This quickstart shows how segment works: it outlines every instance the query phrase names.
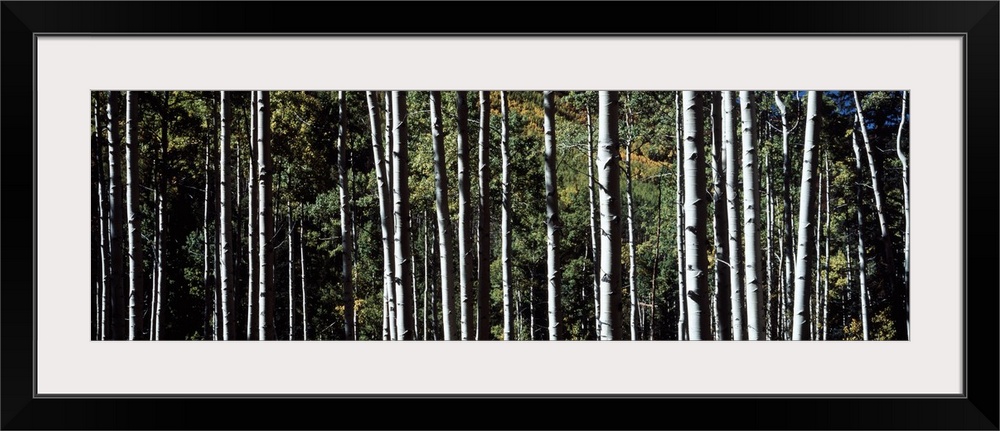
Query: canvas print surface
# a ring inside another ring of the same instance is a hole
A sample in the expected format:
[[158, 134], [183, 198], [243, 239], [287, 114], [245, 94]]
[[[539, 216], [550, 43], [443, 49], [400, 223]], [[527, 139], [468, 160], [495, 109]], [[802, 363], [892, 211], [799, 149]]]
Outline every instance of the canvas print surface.
[[905, 91], [175, 91], [92, 91], [91, 338], [99, 340], [909, 340], [909, 93]]

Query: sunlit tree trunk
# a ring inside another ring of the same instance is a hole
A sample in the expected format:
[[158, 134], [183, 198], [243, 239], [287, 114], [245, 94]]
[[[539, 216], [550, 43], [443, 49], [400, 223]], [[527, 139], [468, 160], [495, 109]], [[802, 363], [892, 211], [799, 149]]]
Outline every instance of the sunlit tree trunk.
[[827, 340], [829, 329], [828, 331], [829, 322], [828, 317], [829, 287], [830, 245], [830, 238], [831, 234], [830, 230], [831, 224], [830, 201], [830, 184], [829, 155], [824, 161], [824, 176], [825, 182], [824, 187], [825, 195], [824, 199], [826, 216], [825, 223], [825, 255], [823, 271], [824, 271], [824, 277], [822, 301], [822, 340]]
[[138, 108], [138, 93], [129, 90], [126, 94], [127, 120], [127, 131], [125, 151], [126, 159], [126, 200], [128, 215], [127, 223], [129, 256], [129, 340], [139, 340], [143, 334], [144, 279], [143, 262], [143, 241], [140, 233], [141, 215], [139, 206], [140, 192], [138, 155], [139, 151], [138, 132], [139, 113]]
[[744, 199], [745, 267], [744, 271], [747, 314], [747, 334], [749, 340], [764, 340], [763, 288], [761, 284], [761, 253], [759, 229], [759, 220], [761, 216], [758, 172], [755, 112], [752, 91], [740, 91], [741, 107], [743, 160], [743, 195]]
[[[777, 91], [774, 91], [774, 100], [781, 114], [782, 130], [782, 145], [783, 153], [782, 178], [783, 182], [782, 197], [784, 203], [782, 216], [783, 224], [783, 233], [782, 250], [784, 257], [783, 262], [785, 276], [783, 282], [784, 287], [783, 291], [785, 298], [782, 304], [782, 313], [787, 316], [790, 310], [793, 284], [795, 256], [791, 238], [792, 227], [791, 218], [791, 198], [790, 194], [791, 174], [791, 157], [789, 151], [789, 135], [791, 131], [788, 124], [786, 108]], [[791, 325], [786, 322], [784, 327], [786, 340], [791, 338]]]
[[296, 279], [295, 268], [295, 252], [296, 250], [294, 233], [295, 229], [294, 221], [292, 217], [291, 206], [290, 202], [286, 202], [287, 243], [288, 281], [288, 340], [295, 340], [295, 296], [296, 288], [295, 283]]
[[599, 96], [599, 142], [597, 156], [597, 164], [600, 195], [601, 227], [601, 274], [600, 303], [601, 317], [600, 336], [601, 340], [618, 340], [622, 338], [621, 305], [621, 206], [618, 126], [619, 104], [619, 94], [615, 91], [600, 91]]
[[[557, 182], [557, 158], [555, 112], [555, 94], [551, 91], [544, 91], [543, 96], [544, 126], [545, 141], [544, 146], [545, 170], [544, 174], [546, 195], [547, 266], [549, 340], [563, 339], [561, 300], [561, 273], [559, 259], [559, 249], [561, 237], [561, 220], [559, 216], [559, 202]], [[506, 103], [504, 103], [504, 124], [506, 124]], [[504, 164], [504, 173], [508, 163], [505, 157]], [[505, 221], [505, 238], [507, 233]], [[505, 177], [504, 183], [508, 184]]]
[[298, 242], [299, 246], [299, 259], [301, 279], [301, 305], [302, 327], [302, 340], [308, 340], [308, 326], [307, 303], [306, 276], [306, 264], [304, 248], [304, 221], [300, 219], [299, 226]]
[[[904, 235], [904, 258], [902, 280], [902, 289], [905, 294], [904, 297], [908, 297], [910, 284], [910, 244], [911, 240], [910, 217], [909, 165], [907, 156], [902, 147], [902, 138], [907, 112], [907, 91], [902, 91], [902, 107], [900, 113], [900, 122], [897, 134], [896, 145], [897, 155], [901, 163], [904, 205], [905, 228]], [[906, 314], [907, 340], [909, 337], [909, 305], [907, 300], [906, 307]]]
[[257, 212], [259, 205], [259, 170], [257, 164], [258, 115], [257, 98], [256, 92], [250, 92], [250, 115], [248, 165], [248, 186], [247, 243], [248, 261], [247, 316], [246, 340], [253, 340], [258, 339], [259, 315], [259, 251], [259, 218]]
[[[513, 254], [510, 221], [511, 215], [509, 157], [509, 121], [507, 92], [503, 91], [500, 93], [501, 107], [501, 143], [502, 171], [501, 192], [502, 196], [501, 233], [501, 248], [503, 309], [504, 317], [503, 335], [505, 340], [513, 340], [513, 313], [512, 292], [513, 288], [512, 259]], [[551, 257], [550, 264], [551, 269]]]
[[765, 172], [764, 176], [766, 184], [766, 222], [765, 261], [767, 277], [770, 282], [767, 287], [768, 333], [768, 339], [773, 340], [778, 339], [778, 309], [779, 297], [772, 264], [773, 254], [772, 241], [773, 235], [774, 211], [770, 178], [766, 172], [769, 172], [769, 167], [768, 158], [765, 156]]
[[260, 340], [276, 340], [276, 330], [274, 322], [274, 278], [273, 265], [274, 255], [273, 251], [274, 225], [272, 202], [272, 180], [273, 172], [271, 151], [270, 110], [270, 95], [268, 91], [259, 91], [255, 94], [257, 114], [257, 152], [258, 184], [258, 237], [259, 289], [258, 308], [259, 312], [258, 323], [258, 335]]
[[234, 267], [233, 253], [231, 247], [232, 240], [231, 221], [232, 204], [230, 198], [229, 149], [232, 131], [231, 126], [231, 115], [230, 92], [220, 91], [219, 172], [219, 195], [218, 199], [219, 207], [219, 267], [223, 333], [223, 340], [230, 340], [235, 339], [236, 330], [234, 293], [235, 289], [235, 280], [232, 276]]
[[461, 340], [475, 340], [473, 306], [475, 302], [472, 285], [473, 257], [473, 248], [471, 231], [472, 219], [470, 181], [470, 148], [468, 138], [468, 112], [467, 91], [458, 91], [456, 100], [457, 122], [457, 160], [458, 204], [458, 224], [459, 274], [461, 333]]
[[395, 286], [397, 318], [397, 335], [400, 340], [414, 340], [414, 319], [413, 275], [411, 257], [410, 218], [409, 172], [406, 91], [392, 91], [393, 125], [393, 196], [394, 202]]
[[600, 255], [600, 217], [599, 206], [596, 202], [598, 194], [596, 179], [594, 172], [595, 158], [595, 148], [593, 134], [592, 116], [589, 105], [586, 109], [588, 137], [588, 180], [589, 186], [588, 195], [590, 214], [591, 253], [593, 269], [593, 286], [595, 337], [599, 338], [600, 324]]
[[[390, 192], [388, 168], [384, 162], [386, 156], [381, 137], [382, 132], [380, 123], [378, 99], [376, 92], [367, 90], [366, 95], [369, 115], [374, 167], [376, 176], [377, 195], [379, 202], [380, 228], [382, 237], [383, 265], [383, 326], [384, 335], [391, 339], [396, 339], [396, 334], [394, 319], [389, 318], [394, 314], [389, 312], [388, 302], [395, 303], [393, 282], [394, 276], [394, 269], [392, 197]], [[391, 122], [388, 118], [386, 122]]]
[[106, 145], [101, 135], [103, 128], [105, 127], [99, 93], [93, 93], [93, 118], [95, 127], [92, 144], [94, 172], [92, 174], [97, 182], [97, 197], [99, 237], [98, 242], [100, 257], [100, 279], [97, 286], [98, 290], [96, 298], [96, 330], [95, 339], [100, 340], [111, 339], [108, 319], [110, 315], [105, 305], [109, 303], [109, 295], [106, 287], [109, 282], [110, 271], [108, 259], [109, 255], [107, 234], [108, 228], [106, 191], [103, 159]]
[[705, 193], [706, 187], [703, 127], [700, 94], [694, 91], [683, 91], [685, 161], [684, 165], [685, 187], [685, 202], [684, 206], [685, 220], [685, 272], [689, 321], [688, 334], [690, 340], [704, 340], [711, 339], [709, 296], [707, 278], [707, 221]]
[[684, 215], [683, 209], [685, 204], [684, 189], [684, 152], [685, 146], [682, 138], [680, 122], [683, 115], [680, 104], [681, 97], [680, 92], [674, 92], [676, 158], [675, 163], [676, 177], [676, 203], [675, 207], [676, 215], [675, 219], [677, 260], [678, 270], [678, 340], [688, 340], [687, 309], [687, 294], [685, 266]]
[[630, 324], [630, 336], [633, 341], [638, 339], [639, 321], [638, 317], [639, 313], [636, 274], [636, 269], [635, 224], [633, 206], [632, 177], [632, 168], [631, 161], [633, 134], [632, 115], [628, 94], [626, 92], [626, 115], [625, 115], [627, 135], [625, 143], [626, 196], [629, 261], [629, 268]]
[[[862, 211], [863, 207], [863, 187], [862, 183], [863, 171], [862, 153], [856, 137], [856, 133], [851, 133], [852, 147], [855, 157], [855, 199], [857, 226], [858, 248], [857, 246], [858, 259], [859, 277], [860, 311], [862, 327], [862, 336], [865, 341], [869, 340], [870, 336], [867, 297], [868, 299], [867, 287], [866, 252], [864, 238], [864, 216]], [[857, 125], [857, 119], [855, 119], [855, 128]]]
[[817, 113], [817, 91], [809, 91], [807, 97], [807, 108], [804, 143], [802, 177], [800, 189], [800, 200], [799, 209], [797, 262], [795, 274], [794, 309], [792, 335], [792, 339], [797, 341], [810, 339], [810, 326], [811, 320], [809, 303], [810, 293], [811, 262], [810, 247], [814, 241], [812, 228], [815, 221], [814, 204], [816, 187], [815, 183], [816, 171], [816, 143], [818, 118]]
[[163, 289], [165, 285], [164, 244], [166, 236], [166, 227], [164, 218], [165, 210], [164, 205], [166, 188], [165, 183], [166, 155], [169, 141], [168, 126], [169, 92], [164, 91], [164, 97], [161, 115], [161, 132], [160, 145], [158, 149], [158, 179], [156, 187], [156, 218], [157, 239], [155, 253], [155, 269], [156, 273], [155, 292], [153, 296], [151, 335], [152, 340], [161, 340], [161, 315], [164, 296]]
[[435, 198], [438, 234], [439, 260], [440, 260], [443, 333], [444, 340], [453, 340], [458, 339], [457, 328], [455, 316], [454, 292], [455, 284], [454, 264], [452, 260], [451, 245], [453, 241], [453, 235], [450, 226], [451, 221], [448, 203], [448, 185], [444, 144], [444, 135], [442, 121], [441, 93], [433, 90], [430, 94], [430, 105], [431, 127], [434, 157], [435, 191]]
[[491, 252], [490, 229], [491, 212], [490, 207], [490, 191], [491, 173], [489, 160], [490, 138], [490, 116], [491, 110], [490, 91], [479, 91], [480, 110], [479, 127], [479, 166], [478, 241], [477, 330], [477, 340], [487, 340], [491, 338], [490, 329], [490, 276]]
[[897, 286], [894, 250], [888, 224], [884, 202], [884, 191], [882, 179], [881, 164], [874, 154], [882, 149], [876, 149], [868, 136], [866, 123], [857, 92], [853, 93], [859, 125], [867, 154], [873, 194], [875, 198], [875, 206], [879, 221], [880, 232], [888, 285], [888, 290], [892, 305], [890, 311], [895, 331], [895, 339], [908, 339], [908, 316], [906, 316], [907, 302], [905, 293]]

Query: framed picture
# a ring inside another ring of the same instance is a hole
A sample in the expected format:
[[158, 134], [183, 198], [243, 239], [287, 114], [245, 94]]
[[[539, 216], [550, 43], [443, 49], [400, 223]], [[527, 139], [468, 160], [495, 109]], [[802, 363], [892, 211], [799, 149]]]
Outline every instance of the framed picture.
[[[371, 24], [386, 12], [367, 4], [330, 18], [318, 4], [242, 3], [3, 3], [5, 201], [9, 210], [33, 201], [33, 212], [5, 212], [5, 245], [33, 244], [32, 254], [5, 251], [3, 280], [3, 427], [8, 428], [302, 428], [318, 420], [338, 428], [494, 427], [513, 428], [925, 428], [997, 429], [997, 291], [982, 271], [996, 264], [996, 247], [970, 248], [977, 243], [996, 244], [998, 37], [998, 2], [702, 3], [630, 6], [574, 5], [572, 10], [616, 23], [598, 32], [584, 24], [552, 24], [541, 12], [487, 6], [490, 22], [456, 21], [446, 33], [425, 23], [447, 21], [443, 16], [418, 18], [420, 6], [393, 6], [393, 24]], [[89, 247], [89, 183], [90, 146], [77, 144], [91, 123], [91, 90], [141, 90], [548, 90], [905, 90], [909, 92], [914, 223], [910, 302], [911, 335], [907, 341], [734, 343], [654, 342], [457, 343], [327, 342], [220, 343], [176, 341], [137, 343], [91, 341], [91, 287], [77, 281], [90, 276]], [[489, 414], [488, 423], [450, 425], [438, 406], [471, 397], [489, 410], [497, 398], [516, 407]], [[534, 422], [521, 413], [565, 397], [585, 406], [581, 412], [560, 412]], [[516, 34], [505, 31], [528, 15], [539, 21]], [[368, 417], [359, 413], [364, 406], [392, 409], [394, 414]], [[343, 420], [326, 418], [328, 409], [357, 409]], [[604, 416], [602, 403], [613, 403], [624, 411]]]

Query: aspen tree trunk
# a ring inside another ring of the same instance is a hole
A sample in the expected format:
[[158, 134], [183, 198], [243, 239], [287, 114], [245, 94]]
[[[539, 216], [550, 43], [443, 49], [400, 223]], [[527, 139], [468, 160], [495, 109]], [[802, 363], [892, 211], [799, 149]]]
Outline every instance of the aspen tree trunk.
[[231, 211], [232, 206], [230, 196], [229, 149], [232, 131], [231, 124], [231, 115], [230, 92], [220, 91], [219, 169], [219, 225], [218, 229], [219, 247], [219, 268], [222, 315], [222, 324], [223, 340], [230, 340], [235, 339], [236, 326], [235, 317], [234, 284], [235, 280], [232, 276], [234, 267], [233, 253], [231, 247], [232, 240], [231, 221]]
[[909, 305], [908, 301], [910, 282], [909, 274], [910, 270], [910, 244], [911, 240], [910, 217], [909, 165], [907, 156], [902, 148], [902, 138], [907, 112], [907, 91], [902, 91], [902, 107], [900, 113], [900, 122], [897, 134], [896, 145], [897, 155], [901, 163], [904, 205], [905, 228], [904, 235], [904, 258], [902, 280], [902, 286], [903, 294], [906, 304], [906, 321], [907, 339], [909, 339]]
[[459, 90], [456, 101], [457, 121], [457, 160], [458, 204], [458, 232], [459, 268], [461, 335], [462, 340], [475, 340], [473, 306], [475, 302], [472, 285], [473, 257], [473, 249], [471, 229], [472, 219], [470, 180], [469, 170], [471, 169], [470, 158], [470, 148], [468, 138], [468, 110], [467, 93]]
[[299, 246], [299, 259], [301, 279], [301, 305], [302, 327], [302, 340], [308, 340], [308, 326], [307, 303], [306, 280], [306, 271], [304, 247], [304, 222], [300, 217], [299, 224], [298, 244]]
[[249, 141], [247, 185], [248, 189], [247, 238], [248, 265], [247, 312], [247, 321], [246, 340], [253, 340], [258, 339], [259, 313], [258, 303], [259, 291], [259, 220], [257, 212], [259, 203], [258, 183], [259, 179], [259, 170], [257, 164], [257, 137], [258, 133], [257, 126], [258, 121], [257, 92], [250, 92], [250, 98]]
[[393, 182], [394, 216], [395, 286], [397, 318], [396, 320], [398, 340], [413, 340], [415, 335], [413, 318], [414, 310], [412, 258], [410, 244], [410, 201], [408, 180], [409, 172], [408, 161], [407, 108], [405, 91], [392, 91], [393, 127], [393, 166], [392, 170]]
[[779, 301], [777, 287], [774, 282], [774, 270], [772, 265], [773, 251], [772, 245], [774, 217], [774, 211], [770, 178], [766, 172], [769, 172], [769, 167], [768, 158], [765, 156], [765, 172], [764, 176], [766, 185], [766, 240], [765, 245], [766, 249], [765, 253], [766, 271], [770, 282], [767, 289], [768, 295], [767, 301], [768, 319], [768, 339], [773, 340], [778, 339], [778, 305]]
[[153, 340], [161, 340], [161, 314], [164, 295], [163, 290], [165, 284], [164, 245], [164, 238], [166, 238], [166, 227], [164, 218], [165, 210], [164, 204], [166, 188], [164, 182], [164, 174], [166, 162], [166, 155], [169, 141], [168, 126], [169, 92], [164, 92], [163, 110], [161, 114], [161, 135], [160, 146], [158, 150], [158, 179], [156, 188], [157, 192], [156, 200], [157, 236], [155, 267], [156, 274], [155, 293], [152, 297], [154, 301], [151, 332]]
[[588, 137], [588, 179], [589, 187], [588, 196], [590, 212], [591, 253], [593, 268], [593, 297], [594, 301], [595, 337], [600, 338], [600, 286], [601, 282], [600, 269], [600, 220], [599, 206], [596, 202], [598, 194], [596, 179], [594, 172], [595, 158], [594, 160], [595, 150], [593, 133], [592, 116], [589, 105], [586, 109]]
[[450, 227], [451, 219], [447, 200], [448, 196], [448, 184], [444, 143], [444, 135], [442, 123], [441, 93], [433, 90], [430, 94], [430, 109], [434, 158], [435, 190], [435, 197], [437, 221], [439, 254], [441, 277], [441, 293], [443, 332], [444, 340], [453, 340], [458, 339], [458, 334], [455, 316], [455, 295], [454, 264], [452, 260], [451, 245], [453, 241], [453, 235]]
[[877, 150], [869, 139], [865, 120], [856, 90], [853, 93], [858, 121], [868, 158], [868, 165], [879, 223], [884, 260], [889, 285], [888, 290], [892, 303], [891, 314], [895, 331], [894, 339], [908, 339], [908, 317], [906, 316], [907, 302], [905, 295], [901, 288], [897, 287], [897, 278], [892, 237], [889, 230], [884, 201], [884, 191], [882, 181], [881, 164], [876, 157]]
[[108, 122], [108, 153], [109, 187], [108, 191], [109, 201], [109, 206], [110, 282], [106, 284], [106, 289], [112, 292], [106, 296], [110, 301], [105, 304], [106, 313], [110, 313], [110, 324], [106, 325], [111, 331], [111, 339], [120, 340], [126, 338], [127, 317], [125, 311], [125, 277], [123, 257], [124, 211], [124, 190], [121, 172], [123, 163], [123, 148], [121, 148], [120, 135], [119, 115], [120, 93], [116, 91], [109, 91], [107, 114]]
[[104, 304], [108, 302], [107, 284], [109, 276], [108, 259], [108, 244], [107, 237], [108, 227], [104, 181], [104, 164], [101, 160], [105, 157], [103, 148], [105, 145], [101, 136], [103, 125], [99, 93], [94, 93], [93, 119], [95, 126], [94, 135], [92, 139], [92, 154], [94, 158], [92, 162], [96, 172], [91, 172], [97, 181], [97, 199], [99, 229], [100, 237], [98, 241], [100, 257], [100, 279], [97, 286], [98, 291], [95, 299], [96, 315], [97, 316], [95, 340], [104, 340], [110, 338], [104, 335], [107, 327], [107, 314]]
[[784, 204], [782, 216], [783, 220], [783, 244], [782, 249], [784, 256], [783, 262], [785, 275], [784, 280], [784, 293], [785, 299], [782, 304], [782, 312], [786, 317], [785, 328], [785, 339], [791, 339], [791, 326], [787, 320], [788, 313], [791, 309], [791, 303], [793, 283], [795, 257], [791, 239], [792, 226], [791, 219], [791, 198], [790, 193], [791, 173], [791, 159], [788, 144], [790, 131], [787, 120], [786, 107], [779, 97], [779, 93], [774, 91], [774, 100], [781, 114], [782, 130], [782, 141], [783, 155], [782, 176], [783, 182], [782, 197]]
[[686, 297], [689, 318], [688, 335], [690, 340], [704, 340], [711, 339], [709, 296], [707, 278], [707, 242], [705, 186], [705, 174], [706, 162], [704, 157], [700, 94], [693, 91], [683, 91], [684, 117], [684, 150], [685, 202], [684, 206], [685, 224], [685, 283], [687, 288]]
[[256, 91], [257, 127], [258, 209], [259, 237], [258, 242], [259, 288], [258, 308], [259, 312], [258, 323], [258, 335], [260, 340], [276, 340], [276, 330], [274, 322], [274, 284], [273, 261], [274, 257], [272, 240], [274, 236], [274, 223], [272, 203], [272, 181], [273, 171], [270, 144], [271, 133], [270, 128], [270, 93], [266, 91]]
[[295, 340], [295, 310], [296, 306], [295, 295], [296, 289], [295, 282], [296, 278], [295, 269], [295, 251], [296, 251], [294, 234], [295, 228], [292, 216], [290, 200], [291, 196], [289, 196], [289, 201], [286, 201], [287, 238], [288, 248], [287, 247], [288, 274], [288, 340]]
[[[110, 218], [111, 208], [109, 178], [105, 176], [105, 163], [98, 163], [98, 187], [101, 223], [102, 283], [101, 281], [100, 311], [99, 316], [101, 320], [98, 339], [103, 340], [114, 339], [113, 322], [113, 310], [114, 294], [112, 288], [115, 270], [111, 263], [111, 248], [110, 233], [113, 225]], [[99, 96], [95, 95], [95, 108], [96, 140], [98, 147], [97, 158], [104, 158], [107, 151], [99, 149], [103, 147], [110, 148], [112, 142], [111, 137], [108, 105], [103, 106]], [[106, 139], [101, 136], [102, 132], [106, 127], [108, 131]], [[107, 156], [110, 166], [112, 154], [108, 153]]]
[[810, 248], [814, 240], [811, 228], [816, 221], [814, 212], [816, 164], [816, 144], [818, 118], [817, 113], [817, 102], [818, 92], [809, 90], [807, 97], [807, 108], [804, 143], [802, 176], [800, 194], [797, 262], [795, 274], [794, 313], [793, 318], [792, 339], [798, 341], [810, 339], [810, 327], [811, 319], [809, 306], [811, 269]]
[[140, 114], [138, 110], [138, 92], [128, 91], [126, 95], [126, 109], [127, 133], [125, 151], [126, 167], [126, 201], [128, 214], [127, 223], [129, 254], [129, 340], [137, 340], [141, 338], [143, 333], [143, 315], [144, 297], [143, 244], [140, 232], [141, 218], [139, 206], [140, 192], [138, 155], [139, 151], [138, 134], [138, 125]]
[[631, 159], [633, 134], [632, 127], [632, 115], [628, 93], [626, 93], [626, 115], [625, 115], [627, 135], [625, 143], [626, 194], [627, 222], [629, 248], [629, 285], [630, 307], [630, 336], [633, 341], [637, 340], [639, 327], [638, 316], [639, 312], [638, 305], [636, 273], [635, 226], [633, 207], [632, 178]]
[[675, 224], [678, 274], [678, 340], [688, 340], [687, 315], [687, 295], [685, 267], [684, 230], [684, 214], [683, 209], [685, 204], [684, 195], [684, 142], [682, 138], [680, 122], [683, 115], [680, 104], [681, 94], [675, 91], [674, 96], [676, 158], [675, 163], [677, 185], [676, 186]]
[[[384, 162], [388, 153], [383, 147], [377, 94], [373, 91], [367, 91], [366, 96], [369, 115], [373, 155], [376, 178], [377, 195], [379, 202], [380, 228], [382, 237], [383, 265], [383, 315], [384, 335], [388, 335], [390, 339], [396, 339], [396, 333], [394, 319], [390, 320], [391, 313], [387, 303], [395, 303], [393, 280], [394, 276], [393, 223], [391, 190], [389, 184], [390, 180], [387, 166]], [[392, 122], [387, 116], [387, 123]]]
[[829, 288], [829, 271], [830, 249], [830, 227], [831, 223], [830, 202], [830, 182], [829, 159], [828, 157], [824, 159], [824, 176], [825, 182], [824, 186], [825, 194], [824, 200], [825, 202], [826, 224], [825, 229], [826, 233], [825, 238], [825, 257], [823, 270], [824, 272], [824, 277], [822, 301], [822, 321], [823, 325], [822, 330], [822, 340], [827, 340], [829, 323], [828, 316]]
[[729, 219], [730, 214], [725, 207], [731, 199], [729, 192], [731, 179], [728, 174], [733, 171], [727, 168], [731, 156], [725, 152], [724, 145], [727, 135], [722, 96], [724, 92], [712, 91], [711, 96], [711, 172], [712, 182], [711, 198], [713, 205], [713, 232], [715, 259], [715, 307], [713, 311], [718, 317], [718, 326], [719, 338], [723, 340], [741, 340], [745, 338], [740, 329], [743, 323], [742, 312], [741, 290], [731, 288], [742, 289], [733, 281], [739, 262], [736, 254], [731, 252], [732, 248], [730, 241], [734, 236]]
[[479, 125], [479, 193], [478, 211], [479, 215], [478, 224], [478, 250], [477, 321], [477, 340], [487, 340], [491, 338], [489, 317], [490, 307], [490, 280], [489, 271], [491, 260], [490, 222], [491, 218], [490, 203], [490, 190], [491, 172], [489, 162], [490, 134], [490, 116], [491, 110], [490, 91], [479, 91], [480, 112]]
[[428, 239], [427, 216], [426, 211], [422, 219], [423, 237], [423, 257], [424, 265], [423, 270], [424, 280], [423, 303], [422, 313], [423, 319], [423, 325], [422, 336], [423, 340], [428, 340], [428, 321], [427, 316], [429, 277], [428, 273], [429, 271]]
[[746, 259], [744, 272], [747, 314], [747, 334], [749, 340], [763, 340], [765, 331], [764, 327], [763, 294], [761, 283], [761, 250], [759, 237], [760, 199], [757, 156], [758, 151], [755, 139], [757, 135], [752, 91], [740, 91], [741, 106], [743, 160], [743, 193], [745, 202], [744, 211], [745, 255]]
[[[544, 91], [543, 96], [544, 126], [545, 141], [544, 146], [545, 171], [544, 175], [546, 196], [547, 260], [548, 314], [548, 331], [550, 340], [558, 340], [563, 338], [561, 299], [561, 276], [559, 250], [561, 235], [561, 220], [559, 216], [559, 202], [557, 182], [557, 157], [555, 111], [555, 93], [551, 91]], [[504, 124], [506, 124], [506, 103], [504, 103]], [[504, 164], [505, 173], [508, 162], [505, 157]], [[506, 229], [505, 221], [505, 238], [510, 233]]]
[[345, 339], [350, 340], [356, 339], [355, 333], [354, 318], [353, 258], [353, 251], [354, 245], [352, 219], [348, 212], [351, 205], [348, 171], [349, 165], [349, 152], [347, 146], [347, 118], [346, 95], [341, 90], [338, 94], [338, 110], [339, 114], [337, 147], [338, 159], [338, 171], [341, 232], [343, 253], [342, 258], [342, 278], [345, 325], [344, 329]]
[[[732, 332], [734, 340], [747, 340], [747, 323], [744, 312], [743, 257], [741, 251], [741, 232], [739, 207], [740, 203], [739, 197], [737, 160], [735, 118], [734, 112], [736, 109], [733, 91], [722, 91], [722, 148], [724, 149], [725, 193], [722, 197], [727, 200], [727, 217], [723, 219], [728, 222], [728, 255], [730, 266], [729, 271], [731, 294], [729, 298], [732, 315]], [[719, 208], [717, 198], [716, 212], [722, 212]], [[720, 293], [720, 303], [725, 298]]]
[[[867, 297], [866, 253], [864, 239], [864, 229], [863, 200], [862, 196], [863, 192], [862, 179], [863, 175], [862, 158], [862, 153], [856, 137], [856, 133], [851, 133], [852, 146], [855, 156], [855, 198], [856, 210], [858, 243], [859, 289], [861, 308], [860, 312], [862, 324], [863, 340], [868, 341], [870, 336], [869, 325]], [[855, 126], [858, 125], [857, 119], [855, 119]]]
[[[505, 340], [513, 340], [513, 322], [512, 283], [513, 279], [512, 270], [512, 240], [511, 236], [510, 219], [512, 213], [510, 198], [509, 147], [509, 120], [507, 92], [501, 90], [500, 94], [501, 106], [501, 136], [502, 178], [501, 182], [502, 206], [501, 222], [502, 284], [504, 319], [503, 334]], [[550, 253], [549, 260], [550, 270], [552, 257]], [[550, 303], [550, 319], [553, 310]], [[546, 131], [546, 140], [549, 135]], [[550, 284], [552, 275], [550, 272]], [[550, 298], [552, 287], [550, 286]], [[546, 200], [548, 206], [548, 196]]]
[[599, 142], [597, 156], [598, 179], [600, 187], [601, 235], [601, 269], [600, 304], [601, 315], [600, 340], [622, 340], [621, 303], [621, 206], [618, 127], [619, 105], [619, 93], [615, 91], [599, 91]]
[[391, 271], [387, 274], [391, 275], [385, 296], [385, 314], [384, 323], [388, 325], [389, 340], [398, 340], [399, 336], [397, 332], [397, 318], [395, 284], [395, 254], [394, 245], [395, 231], [393, 209], [393, 165], [392, 161], [393, 157], [392, 151], [393, 147], [393, 115], [391, 91], [383, 91], [385, 123], [384, 128], [384, 157], [383, 161], [387, 187], [389, 226], [389, 251], [392, 257], [389, 261], [392, 265]]

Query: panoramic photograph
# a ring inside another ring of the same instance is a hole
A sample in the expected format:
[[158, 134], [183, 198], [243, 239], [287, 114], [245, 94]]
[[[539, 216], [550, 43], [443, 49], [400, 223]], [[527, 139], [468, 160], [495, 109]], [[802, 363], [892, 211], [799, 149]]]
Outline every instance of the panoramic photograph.
[[908, 91], [797, 90], [709, 91], [91, 91], [91, 340], [322, 340], [533, 341], [537, 340], [726, 341], [872, 341], [909, 340], [910, 208]]

